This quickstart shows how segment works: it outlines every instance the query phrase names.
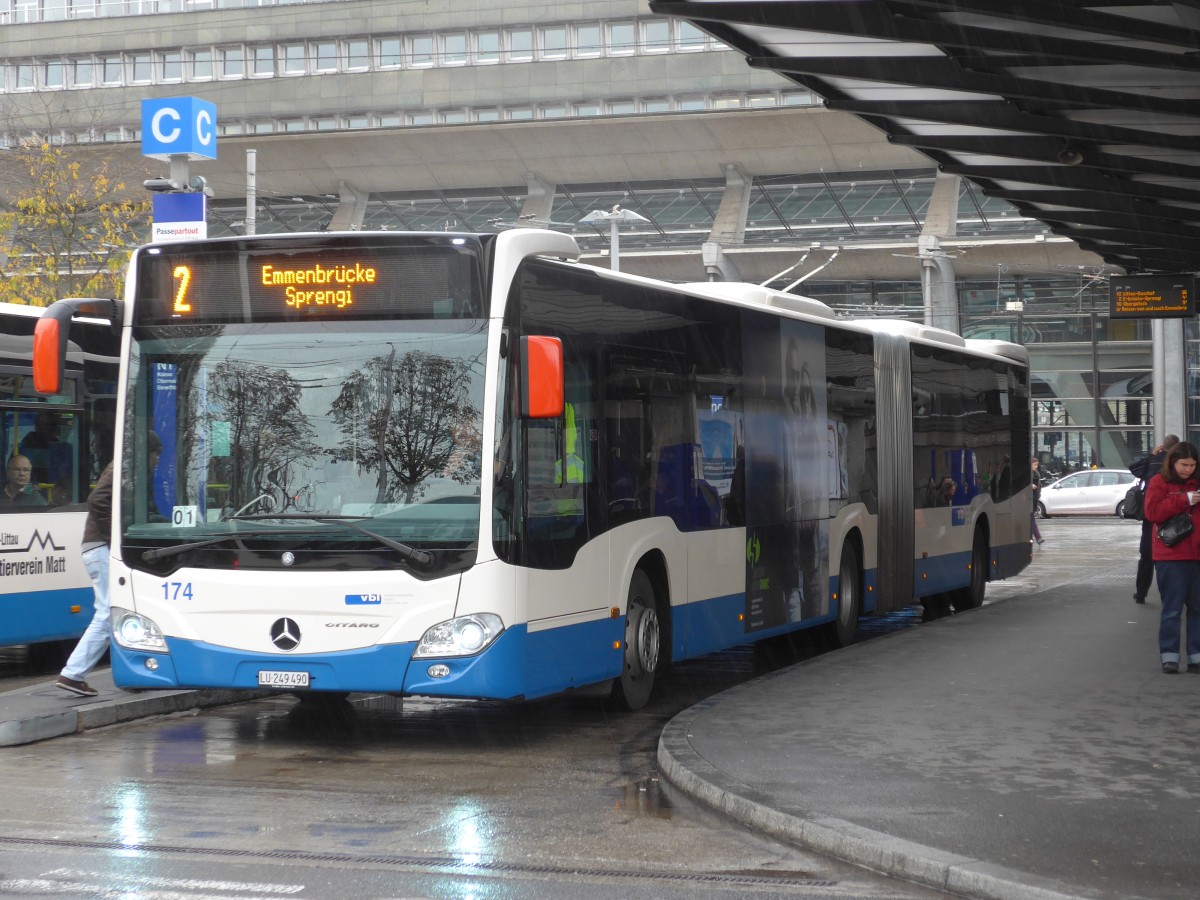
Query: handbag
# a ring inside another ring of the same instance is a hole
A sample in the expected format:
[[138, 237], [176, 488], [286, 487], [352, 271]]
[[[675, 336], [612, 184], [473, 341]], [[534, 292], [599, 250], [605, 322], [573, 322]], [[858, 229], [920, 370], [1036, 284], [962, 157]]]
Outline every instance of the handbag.
[[1158, 527], [1158, 535], [1161, 541], [1167, 546], [1173, 546], [1179, 543], [1193, 531], [1193, 521], [1189, 510], [1176, 515]]

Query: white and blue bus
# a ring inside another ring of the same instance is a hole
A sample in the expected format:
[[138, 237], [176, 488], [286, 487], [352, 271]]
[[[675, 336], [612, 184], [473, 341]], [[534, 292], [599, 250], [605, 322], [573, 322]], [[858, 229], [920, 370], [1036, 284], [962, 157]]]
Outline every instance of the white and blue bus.
[[92, 618], [93, 589], [80, 557], [86, 497], [104, 465], [112, 458], [119, 359], [119, 336], [108, 321], [78, 320], [73, 325], [70, 345], [64, 348], [64, 375], [58, 390], [46, 397], [35, 392], [32, 371], [32, 337], [43, 308], [4, 303], [0, 307], [0, 456], [3, 460], [4, 487], [0, 495], [0, 647], [28, 645], [48, 654], [56, 651], [55, 644], [78, 638]]
[[[1030, 560], [1028, 365], [1024, 348], [900, 322], [840, 320], [820, 302], [743, 285], [675, 285], [581, 265], [573, 238], [535, 228], [497, 234], [365, 233], [265, 236], [146, 246], [135, 252], [117, 318], [123, 335], [118, 440], [121, 491], [115, 501], [111, 567], [115, 681], [126, 688], [271, 688], [337, 695], [353, 692], [514, 699], [607, 688], [625, 707], [641, 707], [668, 662], [809, 627], [852, 641], [859, 618], [922, 603], [937, 611], [979, 605], [987, 581], [1018, 573]], [[94, 301], [67, 301], [49, 308], [34, 342], [40, 389], [53, 390], [72, 314], [97, 312]], [[159, 440], [164, 452], [151, 472], [149, 448]]]

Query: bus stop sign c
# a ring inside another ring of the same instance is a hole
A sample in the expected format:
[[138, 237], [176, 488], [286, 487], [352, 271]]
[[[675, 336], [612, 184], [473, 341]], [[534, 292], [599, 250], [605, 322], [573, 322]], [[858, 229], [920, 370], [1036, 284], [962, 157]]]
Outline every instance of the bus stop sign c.
[[183, 155], [190, 159], [216, 159], [216, 104], [191, 97], [176, 97], [142, 101], [142, 151], [145, 156], [164, 160]]

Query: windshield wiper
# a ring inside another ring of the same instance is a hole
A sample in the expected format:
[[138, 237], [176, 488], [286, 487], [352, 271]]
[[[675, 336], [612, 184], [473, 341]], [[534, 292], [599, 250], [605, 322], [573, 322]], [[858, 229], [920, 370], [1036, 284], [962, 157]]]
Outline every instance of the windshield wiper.
[[405, 559], [420, 566], [430, 566], [434, 560], [433, 554], [416, 548], [359, 526], [356, 522], [371, 517], [325, 514], [291, 513], [256, 513], [252, 514], [229, 516], [227, 520], [255, 521], [268, 520], [302, 520], [339, 525], [370, 538], [385, 546], [395, 550]]
[[165, 547], [154, 548], [144, 551], [141, 556], [144, 561], [151, 562], [172, 557], [193, 550], [244, 537], [242, 533], [233, 533], [207, 539], [194, 541]]

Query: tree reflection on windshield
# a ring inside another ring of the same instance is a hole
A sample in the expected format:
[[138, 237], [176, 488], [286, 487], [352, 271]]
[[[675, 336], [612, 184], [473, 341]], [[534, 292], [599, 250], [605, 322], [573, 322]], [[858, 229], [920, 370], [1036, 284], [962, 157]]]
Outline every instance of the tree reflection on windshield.
[[330, 451], [333, 462], [349, 461], [362, 470], [376, 472], [376, 503], [411, 502], [424, 496], [428, 480], [437, 477], [465, 484], [480, 479], [481, 462], [480, 410], [470, 401], [471, 365], [465, 360], [414, 350], [398, 356], [394, 346], [388, 354], [372, 358], [360, 369], [347, 376], [329, 412], [342, 431], [342, 441]]

